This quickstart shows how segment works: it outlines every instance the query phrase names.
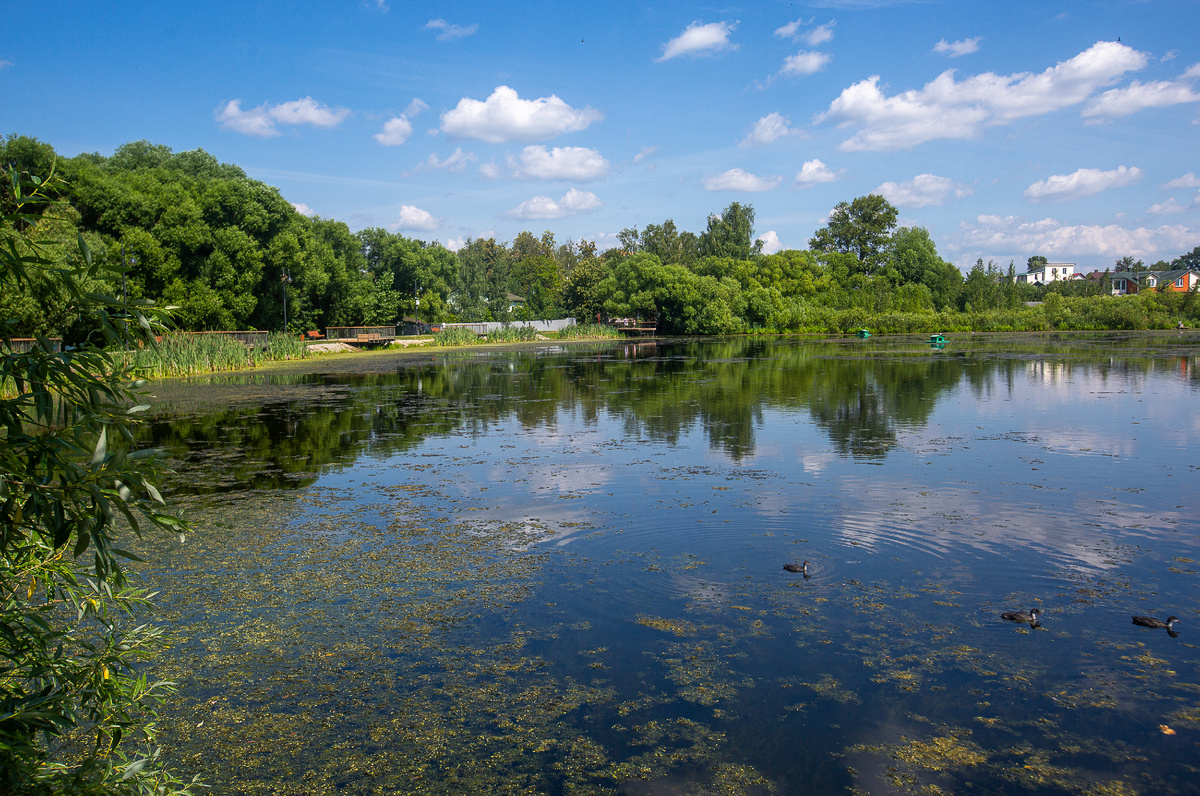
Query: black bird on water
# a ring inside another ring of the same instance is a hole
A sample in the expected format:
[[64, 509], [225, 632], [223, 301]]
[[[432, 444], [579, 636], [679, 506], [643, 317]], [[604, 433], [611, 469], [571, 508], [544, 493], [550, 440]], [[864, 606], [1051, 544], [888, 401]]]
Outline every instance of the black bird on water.
[[808, 578], [808, 566], [809, 562], [806, 560], [801, 564], [790, 563], [783, 565], [783, 569], [789, 572], [803, 574]]
[[1022, 611], [1009, 611], [1001, 614], [1003, 619], [1016, 622], [1027, 622], [1035, 626], [1040, 623], [1041, 610], [1037, 608], [1031, 608], [1028, 612]]
[[1175, 616], [1171, 616], [1165, 621], [1153, 617], [1137, 616], [1132, 616], [1132, 623], [1139, 626], [1157, 629], [1166, 629], [1173, 632], [1173, 625], [1180, 620]]

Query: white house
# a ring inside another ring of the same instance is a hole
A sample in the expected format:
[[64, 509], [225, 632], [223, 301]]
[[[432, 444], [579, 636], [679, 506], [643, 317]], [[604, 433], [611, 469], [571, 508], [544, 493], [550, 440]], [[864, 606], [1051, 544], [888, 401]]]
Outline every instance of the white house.
[[1051, 282], [1072, 279], [1075, 273], [1076, 263], [1054, 263], [1048, 262], [1043, 265], [1029, 268], [1025, 273], [1016, 275], [1016, 281], [1038, 284], [1046, 284]]

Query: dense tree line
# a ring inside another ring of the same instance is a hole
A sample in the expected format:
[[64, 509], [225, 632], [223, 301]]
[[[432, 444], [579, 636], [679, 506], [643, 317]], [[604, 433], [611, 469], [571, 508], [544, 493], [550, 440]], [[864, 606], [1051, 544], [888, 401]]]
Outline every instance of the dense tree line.
[[[514, 240], [470, 239], [457, 252], [375, 227], [353, 233], [343, 222], [303, 216], [273, 188], [200, 150], [179, 153], [141, 140], [122, 146], [109, 158], [95, 153], [59, 159], [50, 145], [14, 134], [0, 144], [0, 164], [30, 175], [56, 174], [66, 185], [65, 204], [48, 205], [43, 223], [5, 233], [27, 235], [68, 263], [80, 233], [100, 262], [125, 273], [96, 288], [176, 306], [182, 329], [282, 329], [286, 301], [288, 325], [292, 331], [364, 324], [393, 324], [418, 313], [423, 321], [547, 318], [572, 315], [582, 320], [633, 317], [656, 322], [662, 332], [696, 334], [837, 330], [882, 316], [907, 316], [895, 328], [920, 328], [926, 316], [1015, 311], [1052, 293], [1066, 298], [1101, 297], [1107, 286], [1100, 280], [1041, 286], [1018, 283], [1014, 264], [978, 263], [967, 275], [941, 257], [925, 228], [897, 227], [897, 210], [883, 196], [871, 195], [840, 203], [804, 249], [764, 255], [754, 229], [754, 208], [736, 202], [708, 218], [703, 233], [682, 231], [673, 220], [620, 231], [617, 246], [602, 252], [588, 241], [556, 241], [553, 232], [521, 232]], [[0, 311], [29, 333], [87, 334], [79, 319], [58, 314], [39, 284], [4, 287]], [[1154, 268], [1195, 266], [1200, 260], [1199, 247], [1172, 263], [1158, 262]], [[1166, 297], [1169, 313], [1195, 313], [1194, 302]], [[1140, 270], [1142, 262], [1122, 257], [1114, 270]], [[0, 200], [12, 204], [11, 189]]]

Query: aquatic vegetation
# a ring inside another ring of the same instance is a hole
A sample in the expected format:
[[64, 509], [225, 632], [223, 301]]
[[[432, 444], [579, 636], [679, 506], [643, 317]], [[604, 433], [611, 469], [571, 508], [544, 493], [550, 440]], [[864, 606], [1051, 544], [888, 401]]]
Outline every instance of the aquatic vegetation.
[[455, 346], [476, 345], [480, 343], [480, 339], [476, 333], [465, 327], [450, 327], [436, 333], [433, 337], [433, 344], [437, 346]]
[[[895, 345], [850, 356], [842, 344], [776, 345], [756, 339], [641, 350], [598, 343], [536, 355], [500, 350], [332, 359], [307, 379], [298, 366], [236, 389], [206, 381], [220, 413], [180, 401], [176, 429], [160, 443], [175, 452], [198, 532], [182, 547], [147, 548], [142, 577], [171, 586], [163, 610], [180, 635], [166, 676], [191, 684], [164, 727], [172, 760], [218, 772], [223, 792], [270, 793], [286, 780], [315, 793], [763, 794], [793, 790], [949, 793], [965, 789], [1087, 793], [1179, 790], [1186, 768], [1154, 743], [1184, 742], [1196, 730], [1200, 672], [1194, 647], [1128, 626], [1128, 614], [1161, 602], [1195, 613], [1194, 574], [1170, 571], [1145, 538], [1172, 540], [1166, 563], [1182, 570], [1195, 555], [1179, 531], [1195, 502], [1175, 489], [1168, 509], [1151, 489], [1181, 481], [1177, 455], [1155, 452], [1156, 482], [1134, 474], [1116, 499], [1106, 490], [1094, 500], [1053, 483], [1064, 472], [1110, 465], [1097, 440], [1063, 439], [934, 410], [947, 397], [966, 414], [965, 394], [1033, 391], [1045, 374], [1028, 375], [1032, 349], [917, 363]], [[1143, 394], [1178, 373], [1103, 371], [1063, 362], [1062, 379]], [[1025, 634], [997, 620], [1003, 609], [1052, 604], [1053, 626]], [[781, 571], [781, 561], [812, 560], [808, 580]], [[1122, 466], [1146, 462], [1122, 449]]]
[[558, 339], [622, 339], [622, 335], [619, 330], [606, 324], [586, 323], [569, 326], [558, 332]]

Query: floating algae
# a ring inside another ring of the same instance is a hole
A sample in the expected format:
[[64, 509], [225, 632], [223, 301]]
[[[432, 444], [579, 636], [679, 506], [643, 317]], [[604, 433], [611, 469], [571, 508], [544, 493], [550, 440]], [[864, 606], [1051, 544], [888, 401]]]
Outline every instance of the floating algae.
[[[1128, 634], [1130, 611], [1197, 613], [1194, 539], [1183, 532], [1196, 509], [1174, 443], [1159, 445], [1152, 460], [1131, 441], [1118, 448], [1071, 437], [1024, 358], [1002, 355], [989, 339], [986, 354], [933, 363], [886, 356], [850, 357], [836, 344], [782, 345], [756, 340], [658, 347], [655, 357], [632, 362], [602, 348], [583, 355], [492, 356], [321, 377], [286, 389], [288, 407], [248, 408], [195, 419], [176, 487], [207, 496], [189, 506], [199, 525], [184, 549], [151, 549], [154, 566], [139, 567], [165, 593], [161, 608], [178, 635], [176, 653], [154, 674], [183, 682], [184, 694], [163, 719], [165, 749], [183, 770], [205, 772], [221, 792], [680, 794], [875, 791], [832, 761], [897, 716], [931, 716], [882, 756], [896, 771], [882, 790], [1071, 793], [1187, 792], [1195, 771], [1179, 751], [1196, 733], [1197, 655], [1188, 638]], [[1070, 367], [1081, 395], [1103, 395], [1110, 412], [1130, 409], [1177, 374]], [[994, 617], [1018, 597], [1021, 605], [1053, 605], [1055, 621], [1037, 633], [1017, 634]], [[1078, 483], [1108, 483], [1103, 466], [1119, 453], [1132, 491], [1065, 490], [1051, 474], [1069, 471]], [[821, 563], [812, 580], [782, 579], [778, 564], [798, 554]], [[972, 401], [1020, 399], [1020, 421], [998, 420]]]

